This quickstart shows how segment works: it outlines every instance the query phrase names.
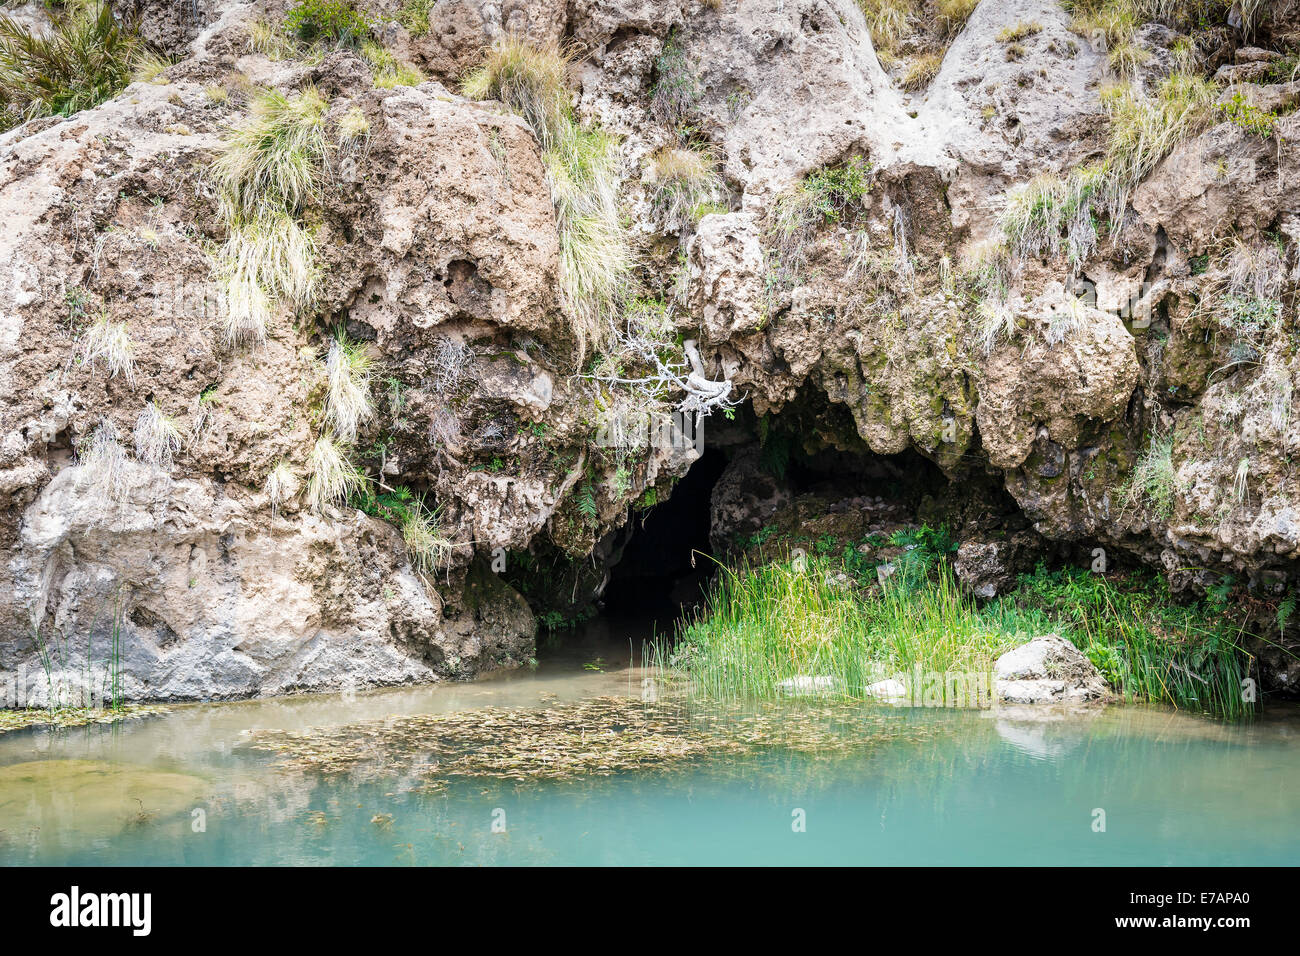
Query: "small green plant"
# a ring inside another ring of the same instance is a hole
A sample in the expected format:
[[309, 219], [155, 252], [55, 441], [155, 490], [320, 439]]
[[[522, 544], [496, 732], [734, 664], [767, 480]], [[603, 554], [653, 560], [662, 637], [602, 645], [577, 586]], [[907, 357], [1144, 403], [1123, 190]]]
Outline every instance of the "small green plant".
[[462, 84], [462, 91], [469, 98], [479, 100], [496, 99], [520, 115], [531, 127], [544, 149], [553, 149], [574, 133], [567, 82], [569, 61], [562, 49], [556, 44], [534, 45], [512, 34], [490, 50], [481, 65], [467, 76]]
[[296, 214], [304, 204], [317, 195], [327, 145], [324, 133], [324, 115], [328, 104], [315, 89], [309, 88], [292, 97], [276, 90], [266, 90], [252, 97], [247, 120], [233, 131], [213, 165], [213, 172], [220, 188], [223, 216], [228, 221], [236, 222], [254, 219], [267, 212]]
[[260, 54], [275, 62], [293, 57], [298, 51], [297, 45], [282, 29], [262, 18], [258, 18], [252, 22], [249, 28], [249, 47], [252, 52]]
[[654, 74], [655, 78], [651, 91], [650, 111], [654, 118], [675, 130], [688, 122], [701, 95], [698, 79], [676, 32], [668, 36], [656, 61]]
[[1043, 174], [1009, 192], [1001, 224], [1009, 248], [1015, 258], [1022, 259], [1038, 256], [1055, 257], [1063, 248], [1072, 267], [1082, 264], [1095, 248], [1098, 235], [1095, 206], [1108, 184], [1103, 170], [1098, 167], [1084, 167], [1064, 178]]
[[318, 40], [355, 45], [370, 37], [372, 26], [368, 17], [357, 10], [349, 0], [298, 0], [287, 10], [284, 20], [287, 31], [307, 43]]
[[774, 287], [794, 285], [805, 267], [808, 250], [821, 226], [839, 222], [861, 208], [872, 187], [871, 163], [854, 155], [841, 165], [820, 168], [807, 176], [794, 188], [780, 195], [774, 203], [765, 223], [766, 236], [773, 247], [769, 264], [769, 299]]
[[139, 82], [155, 82], [173, 63], [171, 59], [163, 55], [151, 52], [144, 52], [136, 57], [132, 75], [132, 81]]
[[1167, 519], [1173, 514], [1179, 482], [1172, 458], [1173, 435], [1158, 436], [1152, 434], [1147, 449], [1138, 457], [1123, 493], [1125, 504], [1146, 503], [1160, 516]]
[[1246, 131], [1265, 139], [1277, 136], [1277, 125], [1280, 118], [1276, 112], [1264, 110], [1252, 105], [1239, 90], [1228, 101], [1217, 103], [1215, 107], [1224, 118]]

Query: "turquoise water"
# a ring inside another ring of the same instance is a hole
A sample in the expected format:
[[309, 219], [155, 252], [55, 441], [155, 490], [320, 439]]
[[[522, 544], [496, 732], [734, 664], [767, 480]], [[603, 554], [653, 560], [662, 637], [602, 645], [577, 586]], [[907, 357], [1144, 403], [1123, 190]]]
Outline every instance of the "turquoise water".
[[[372, 735], [388, 715], [485, 713], [484, 707], [534, 709], [600, 695], [642, 695], [644, 675], [623, 661], [601, 659], [599, 672], [567, 660], [531, 673], [474, 684], [175, 708], [168, 715], [113, 726], [0, 735], [0, 863], [13, 864], [903, 864], [1291, 864], [1300, 859], [1300, 714], [1275, 710], [1251, 725], [1229, 726], [1160, 709], [1123, 707], [1043, 722], [987, 713], [868, 707], [836, 724], [849, 747], [831, 756], [775, 748], [737, 755], [705, 753], [672, 765], [568, 780], [518, 783], [491, 778], [452, 780], [442, 792], [421, 792], [420, 759], [390, 753], [381, 732], [365, 777], [286, 768], [279, 755], [250, 747], [248, 731], [354, 727]], [[1093, 829], [1103, 809], [1105, 832]]]

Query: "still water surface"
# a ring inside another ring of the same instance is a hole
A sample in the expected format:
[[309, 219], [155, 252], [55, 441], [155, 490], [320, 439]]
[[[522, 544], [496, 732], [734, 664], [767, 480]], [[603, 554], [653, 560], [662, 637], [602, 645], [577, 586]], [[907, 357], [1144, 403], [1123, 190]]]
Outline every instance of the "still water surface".
[[[1252, 724], [1226, 725], [1157, 708], [1112, 707], [1091, 716], [1036, 722], [991, 714], [865, 706], [833, 725], [848, 747], [831, 753], [769, 747], [756, 751], [703, 753], [660, 767], [541, 781], [454, 777], [430, 792], [413, 770], [409, 748], [396, 760], [382, 728], [407, 715], [485, 715], [553, 708], [595, 697], [643, 698], [645, 677], [617, 642], [576, 644], [536, 670], [475, 683], [180, 707], [161, 717], [62, 731], [35, 730], [0, 735], [0, 864], [380, 864], [1047, 864], [1295, 864], [1300, 855], [1300, 712], [1274, 709]], [[316, 732], [352, 728], [367, 738], [371, 760], [365, 775], [286, 767], [281, 754], [250, 746], [259, 731]]]

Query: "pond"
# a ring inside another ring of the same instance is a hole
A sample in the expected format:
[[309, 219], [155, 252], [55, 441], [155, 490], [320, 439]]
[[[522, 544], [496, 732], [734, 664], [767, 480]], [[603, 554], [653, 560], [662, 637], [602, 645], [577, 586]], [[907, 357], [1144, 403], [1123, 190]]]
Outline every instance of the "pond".
[[757, 708], [715, 708], [685, 701], [634, 664], [626, 640], [579, 640], [534, 670], [471, 683], [176, 707], [166, 714], [108, 726], [20, 731], [0, 736], [0, 864], [374, 864], [378, 865], [545, 864], [1240, 865], [1293, 864], [1300, 856], [1300, 712], [1273, 707], [1251, 724], [1225, 724], [1161, 708], [1119, 706], [1037, 720], [1021, 712], [967, 711], [799, 701]]

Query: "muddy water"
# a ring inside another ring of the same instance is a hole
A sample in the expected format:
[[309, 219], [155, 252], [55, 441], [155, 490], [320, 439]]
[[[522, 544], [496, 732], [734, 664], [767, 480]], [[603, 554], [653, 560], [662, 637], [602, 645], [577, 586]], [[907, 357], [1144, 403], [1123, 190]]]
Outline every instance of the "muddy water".
[[1300, 713], [1276, 709], [1250, 725], [1224, 725], [1162, 709], [1127, 707], [1045, 721], [977, 712], [803, 703], [755, 714], [684, 712], [636, 666], [625, 635], [593, 629], [536, 670], [475, 683], [180, 707], [161, 717], [60, 731], [24, 731], [0, 736], [0, 864], [577, 864], [838, 863], [923, 864], [1292, 864], [1300, 859]]

